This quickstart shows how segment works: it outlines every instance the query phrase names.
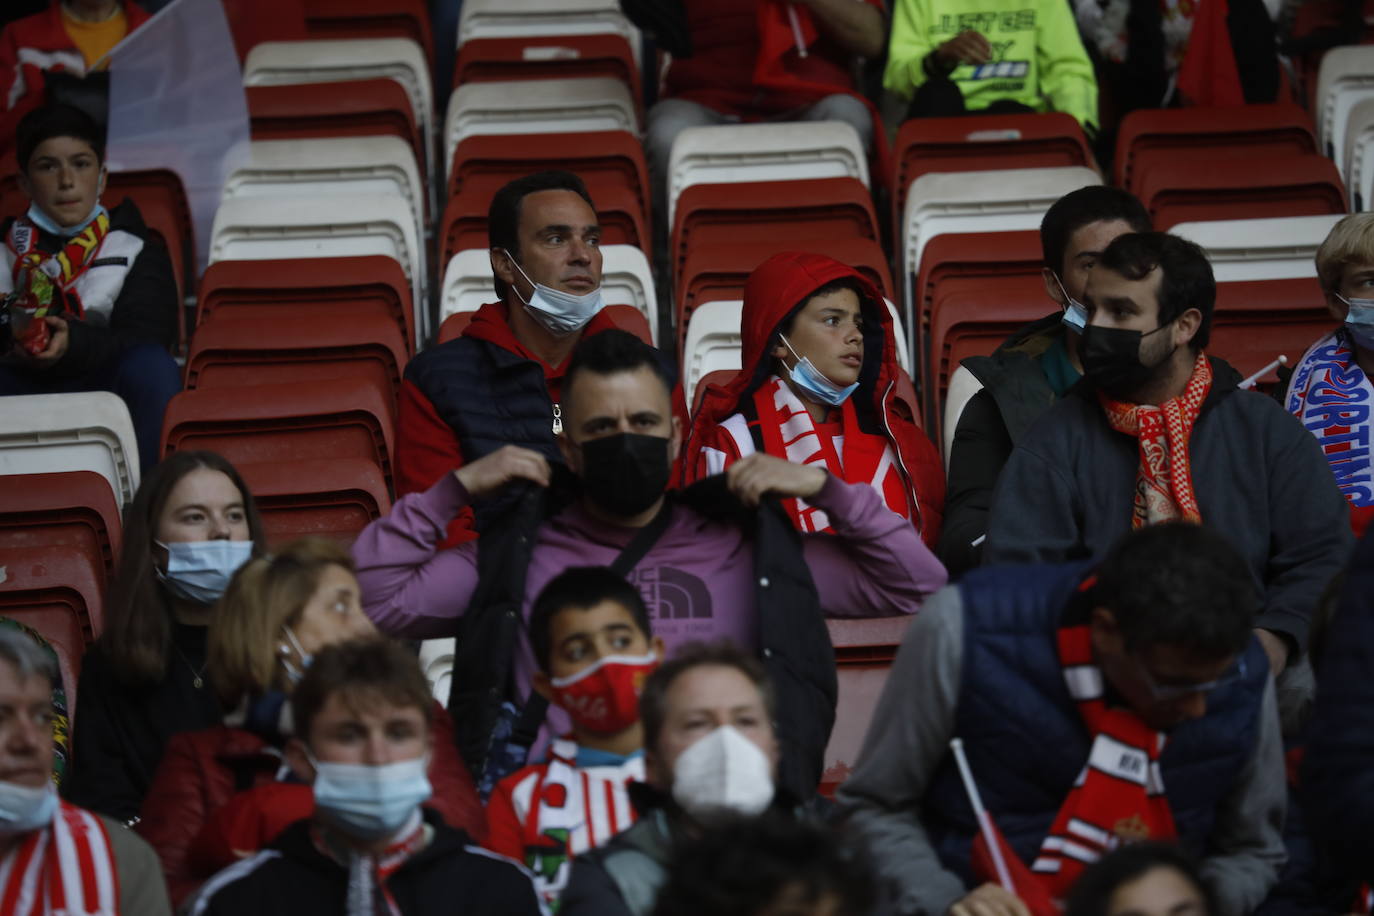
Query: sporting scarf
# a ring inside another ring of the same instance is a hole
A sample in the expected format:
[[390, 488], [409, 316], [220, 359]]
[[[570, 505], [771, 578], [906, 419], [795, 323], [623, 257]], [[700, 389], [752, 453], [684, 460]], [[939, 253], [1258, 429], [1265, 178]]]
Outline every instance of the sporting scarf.
[[1088, 624], [1064, 626], [1057, 631], [1058, 652], [1065, 682], [1093, 739], [1087, 762], [1065, 800], [1031, 868], [1043, 880], [1052, 897], [1062, 900], [1085, 868], [1122, 842], [1173, 840], [1177, 835], [1158, 762], [1167, 740], [1166, 734], [1151, 729], [1131, 710], [1107, 705], [1103, 698], [1104, 682], [1100, 668], [1094, 662]]
[[409, 859], [428, 845], [432, 835], [432, 828], [422, 822], [417, 812], [412, 829], [401, 833], [399, 837], [378, 854], [361, 852], [331, 838], [317, 827], [312, 827], [312, 838], [319, 851], [348, 869], [345, 916], [402, 916], [400, 908], [386, 885], [387, 880]]
[[22, 216], [14, 221], [5, 241], [16, 256], [12, 268], [13, 289], [25, 293], [29, 308], [35, 309], [38, 317], [56, 310], [53, 300], [57, 289], [64, 291], [66, 307], [78, 318], [84, 314], [84, 309], [74, 287], [76, 282], [92, 264], [109, 230], [109, 219], [106, 211], [101, 207], [95, 218], [80, 232], [65, 241], [56, 255], [39, 250], [40, 229], [28, 215]]
[[1138, 439], [1140, 457], [1132, 523], [1133, 529], [1175, 520], [1202, 523], [1192, 483], [1189, 450], [1191, 432], [1211, 387], [1212, 373], [1205, 355], [1200, 352], [1183, 394], [1157, 407], [1113, 400], [1099, 390], [1098, 397], [1112, 428], [1118, 432]]
[[[800, 464], [819, 464], [834, 476], [847, 482], [869, 484], [882, 496], [889, 509], [905, 518], [913, 518], [908, 488], [892, 445], [885, 437], [861, 431], [852, 396], [841, 405], [843, 437], [841, 455], [832, 436], [818, 430], [807, 408], [780, 377], [773, 376], [754, 392], [753, 401], [764, 452]], [[804, 533], [833, 532], [825, 512], [796, 497], [782, 503], [798, 529]]]
[[53, 916], [57, 914], [82, 914], [86, 916], [117, 916], [119, 912], [119, 883], [116, 863], [105, 826], [95, 814], [61, 801], [51, 825], [27, 835], [0, 863], [0, 912], [9, 916]]
[[1358, 364], [1350, 334], [1343, 328], [1339, 328], [1310, 347], [1295, 368], [1284, 405], [1318, 439], [1340, 489], [1352, 508], [1352, 519], [1358, 523], [1374, 510], [1374, 464], [1371, 460], [1371, 407], [1374, 403], [1374, 386]]
[[[644, 780], [644, 757], [637, 756], [617, 765], [580, 767], [576, 765], [577, 745], [565, 738], [553, 742], [548, 763], [533, 765], [511, 776], [498, 791], [504, 794], [509, 786], [510, 809], [519, 821], [524, 848], [518, 858], [533, 872], [537, 891], [551, 909], [556, 909], [557, 900], [569, 877], [573, 858], [598, 847], [633, 824], [637, 818], [627, 792], [628, 782]], [[489, 805], [489, 818], [502, 817]]]

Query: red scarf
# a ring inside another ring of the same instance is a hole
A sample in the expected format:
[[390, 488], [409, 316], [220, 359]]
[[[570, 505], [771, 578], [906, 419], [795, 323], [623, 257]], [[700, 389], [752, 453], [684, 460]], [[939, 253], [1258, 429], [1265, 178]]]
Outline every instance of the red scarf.
[[119, 881], [115, 859], [105, 827], [96, 815], [62, 801], [50, 826], [29, 833], [0, 863], [0, 912], [9, 916], [48, 916], [65, 913], [93, 916], [117, 916], [119, 912]]
[[1066, 684], [1093, 739], [1087, 762], [1064, 802], [1031, 868], [1042, 880], [1053, 897], [1062, 900], [1085, 868], [1122, 842], [1173, 840], [1177, 835], [1157, 762], [1168, 737], [1148, 727], [1132, 710], [1108, 706], [1103, 699], [1103, 676], [1092, 656], [1090, 629], [1087, 625], [1061, 627], [1057, 634], [1058, 650]]
[[[756, 390], [753, 399], [764, 452], [800, 464], [820, 464], [831, 474], [849, 483], [867, 483], [881, 494], [889, 509], [905, 518], [913, 518], [906, 485], [892, 444], [885, 437], [862, 432], [851, 396], [842, 404], [843, 454], [837, 451], [833, 437], [817, 429], [810, 413], [788, 386], [775, 375]], [[825, 512], [798, 499], [784, 500], [785, 508], [799, 530], [805, 533], [833, 531]]]
[[62, 290], [69, 310], [77, 317], [84, 315], [84, 309], [74, 288], [76, 282], [92, 264], [109, 230], [109, 216], [102, 210], [83, 231], [70, 238], [57, 253], [51, 255], [37, 249], [41, 230], [26, 216], [19, 217], [12, 225], [5, 242], [16, 255], [12, 268], [13, 289], [26, 295], [26, 308], [34, 309], [36, 318], [57, 310], [53, 303], [55, 288]]
[[1140, 458], [1132, 522], [1133, 529], [1177, 519], [1200, 524], [1201, 518], [1191, 479], [1189, 444], [1192, 429], [1211, 387], [1212, 375], [1206, 356], [1200, 352], [1183, 394], [1157, 407], [1112, 400], [1099, 390], [1098, 397], [1113, 430], [1139, 439]]

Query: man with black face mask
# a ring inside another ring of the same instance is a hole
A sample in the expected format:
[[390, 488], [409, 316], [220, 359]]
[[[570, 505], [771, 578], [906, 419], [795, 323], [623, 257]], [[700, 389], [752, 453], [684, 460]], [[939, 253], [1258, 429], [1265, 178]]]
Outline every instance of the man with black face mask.
[[[529, 744], [538, 756], [549, 737], [569, 728], [561, 709], [525, 711], [536, 663], [523, 624], [533, 598], [553, 576], [572, 566], [604, 565], [617, 569], [639, 588], [668, 651], [688, 641], [726, 637], [760, 654], [766, 664], [788, 658], [797, 688], [829, 699], [809, 711], [825, 726], [807, 739], [783, 733], [819, 764], [834, 709], [834, 664], [821, 616], [875, 616], [914, 613], [924, 596], [944, 584], [945, 572], [907, 521], [889, 510], [872, 486], [848, 484], [820, 469], [760, 454], [737, 461], [726, 473], [693, 486], [690, 497], [666, 498], [670, 467], [681, 444], [681, 425], [672, 412], [669, 384], [652, 349], [631, 335], [613, 329], [583, 340], [573, 355], [564, 387], [562, 452], [573, 479], [565, 482], [541, 454], [511, 445], [447, 475], [429, 490], [399, 499], [388, 516], [369, 525], [354, 546], [365, 611], [383, 632], [416, 639], [459, 634], [460, 646], [477, 647], [478, 657], [455, 660], [452, 708], [466, 760], [484, 784], [524, 763]], [[501, 531], [488, 530], [478, 545], [440, 549], [447, 523], [468, 505], [514, 489], [528, 492], [508, 514]], [[775, 504], [755, 513], [764, 495], [805, 499], [829, 515], [835, 534], [801, 537]], [[713, 511], [699, 495], [714, 488], [723, 511]], [[508, 628], [479, 629], [487, 618], [511, 622]], [[780, 683], [782, 706], [789, 710], [789, 681]], [[499, 714], [492, 701], [509, 703]]]
[[1311, 613], [1328, 581], [1343, 567], [1352, 545], [1347, 509], [1320, 448], [1302, 426], [1264, 395], [1238, 389], [1239, 374], [1225, 362], [1205, 355], [1215, 298], [1215, 281], [1204, 253], [1194, 244], [1162, 232], [1119, 236], [1103, 252], [1089, 276], [1084, 296], [1089, 318], [1081, 349], [1085, 380], [1037, 422], [1016, 447], [995, 491], [984, 558], [987, 563], [1044, 563], [1099, 555], [1128, 530], [1173, 520], [1203, 523], [1227, 536], [1246, 559], [1264, 595], [1255, 628], [1276, 675], [1305, 651]]

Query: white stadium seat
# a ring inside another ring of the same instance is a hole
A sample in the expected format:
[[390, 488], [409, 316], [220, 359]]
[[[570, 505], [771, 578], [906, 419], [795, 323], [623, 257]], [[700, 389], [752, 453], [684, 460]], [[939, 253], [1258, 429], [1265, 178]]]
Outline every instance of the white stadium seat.
[[1368, 211], [1374, 208], [1374, 97], [1359, 102], [1353, 109], [1347, 125], [1345, 147], [1345, 181], [1350, 194], [1351, 211]]
[[696, 387], [705, 375], [715, 370], [737, 370], [741, 368], [741, 349], [740, 318], [743, 304], [741, 300], [716, 300], [700, 304], [691, 314], [685, 339], [682, 376], [686, 403], [692, 405]]
[[639, 32], [622, 12], [618, 0], [466, 0], [461, 5], [456, 45], [460, 47], [468, 40], [478, 38], [607, 34], [621, 35], [629, 44], [635, 56], [636, 65], [640, 67], [641, 42]]
[[450, 698], [450, 690], [452, 670], [456, 648], [456, 639], [452, 637], [425, 640], [420, 643], [419, 654], [420, 665], [430, 685], [432, 694], [437, 701], [446, 706]]
[[958, 423], [964, 409], [973, 396], [985, 386], [966, 368], [960, 364], [950, 378], [943, 409], [942, 438], [942, 452], [945, 468], [949, 467], [952, 446]]
[[139, 454], [129, 410], [120, 396], [107, 392], [9, 396], [0, 398], [0, 474], [23, 474], [88, 470], [101, 474], [108, 480], [121, 508], [131, 503], [139, 484]]
[[1299, 217], [1205, 221], [1177, 224], [1169, 232], [1198, 243], [1207, 252], [1217, 282], [1314, 277], [1316, 273], [1313, 259], [1317, 249], [1341, 216], [1337, 214]]
[[814, 178], [854, 177], [869, 185], [867, 158], [860, 137], [851, 124], [835, 121], [815, 121], [694, 127], [681, 131], [674, 140], [670, 158], [668, 185], [669, 210], [668, 225], [672, 226], [676, 199], [685, 188], [699, 184], [717, 184]]
[[1323, 56], [1318, 80], [1316, 119], [1321, 150], [1340, 167], [1345, 146], [1345, 133], [1347, 120], [1356, 104], [1374, 96], [1374, 45], [1351, 45], [1329, 49]]
[[452, 257], [446, 267], [442, 282], [438, 319], [440, 324], [454, 313], [476, 311], [482, 304], [496, 300], [488, 249], [467, 249], [459, 252]]

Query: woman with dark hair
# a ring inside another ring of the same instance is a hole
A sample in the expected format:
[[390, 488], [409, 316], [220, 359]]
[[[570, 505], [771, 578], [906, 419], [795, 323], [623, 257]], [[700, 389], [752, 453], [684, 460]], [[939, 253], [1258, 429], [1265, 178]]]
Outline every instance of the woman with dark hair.
[[1195, 864], [1176, 847], [1152, 842], [1122, 846], [1105, 856], [1083, 873], [1070, 893], [1065, 916], [1205, 916], [1217, 912], [1212, 892], [1203, 881]]
[[215, 605], [235, 571], [262, 547], [264, 530], [249, 491], [232, 464], [214, 452], [176, 452], [151, 470], [125, 514], [122, 556], [105, 605], [105, 631], [85, 655], [79, 679], [81, 728], [74, 730], [72, 766], [62, 789], [71, 802], [127, 823], [135, 820], [168, 738], [178, 732], [205, 728], [220, 721], [223, 713], [206, 673], [206, 631]]

